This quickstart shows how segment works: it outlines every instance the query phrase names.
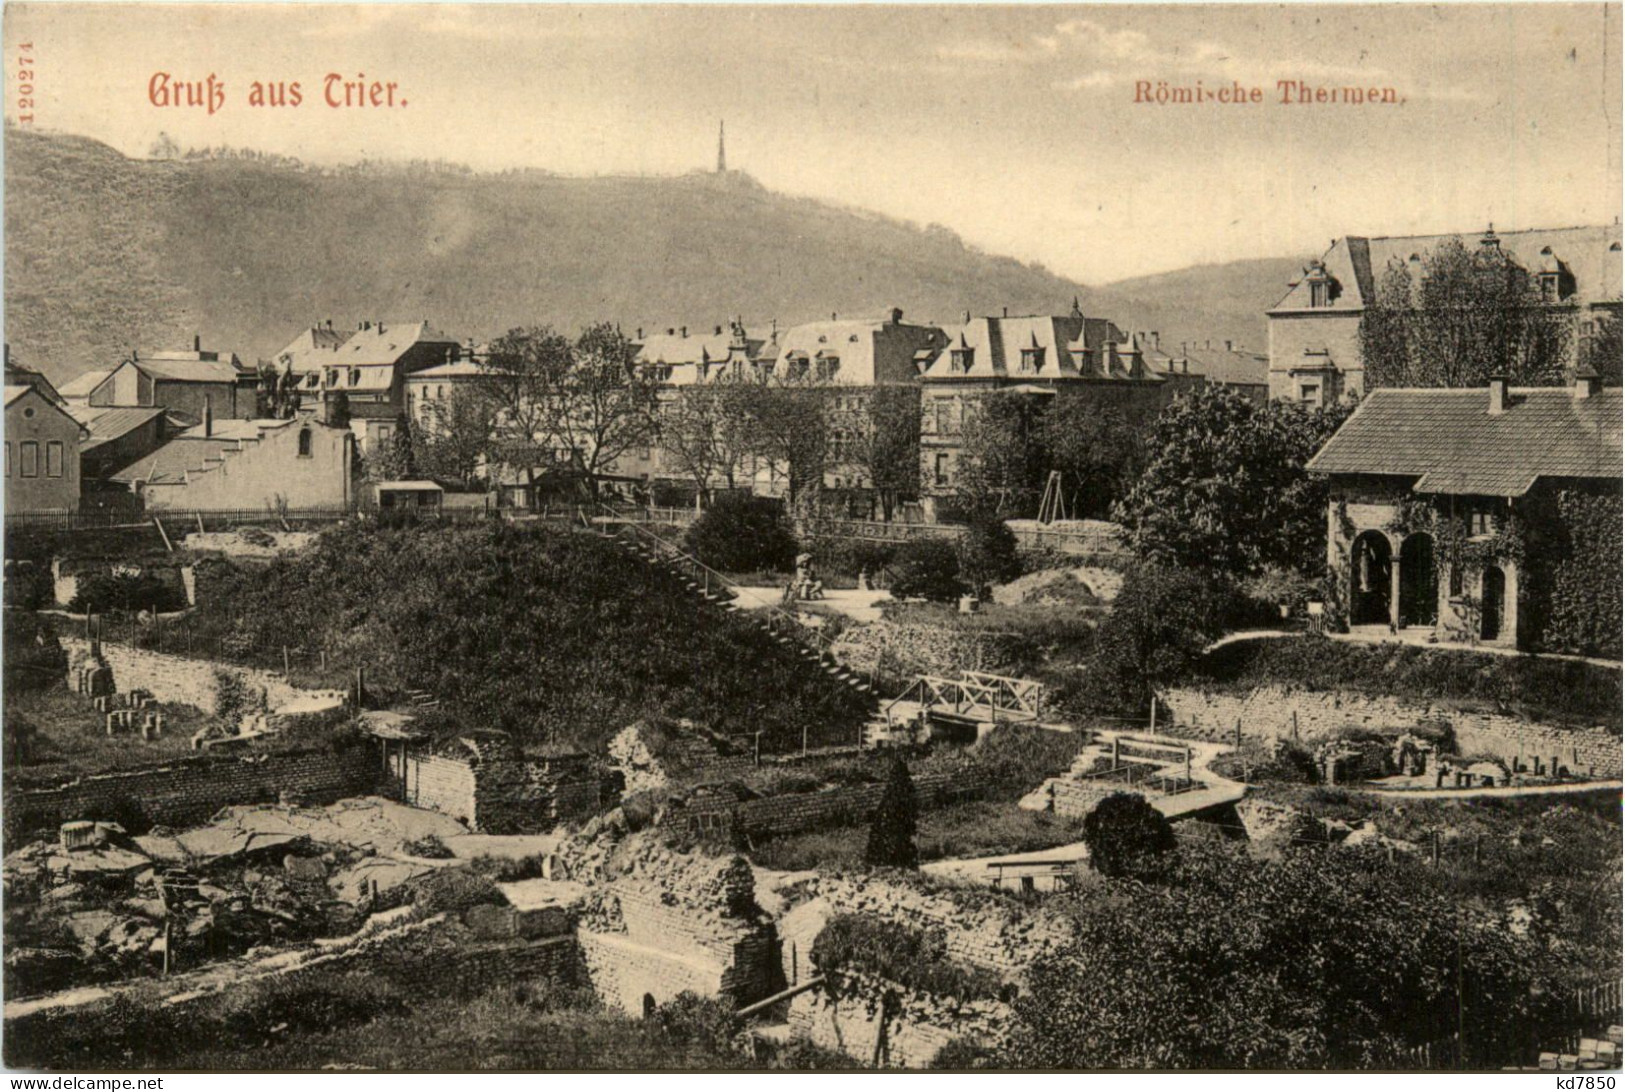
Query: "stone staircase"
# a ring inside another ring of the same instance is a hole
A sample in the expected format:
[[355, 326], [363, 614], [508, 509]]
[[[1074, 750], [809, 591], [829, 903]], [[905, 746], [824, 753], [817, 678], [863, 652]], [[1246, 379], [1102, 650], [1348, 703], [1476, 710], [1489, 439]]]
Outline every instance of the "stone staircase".
[[[617, 533], [592, 525], [593, 534], [617, 544], [626, 554], [677, 578], [687, 590], [708, 604], [738, 616], [764, 630], [779, 645], [836, 682], [866, 696], [872, 706], [878, 708], [878, 697], [869, 681], [842, 663], [830, 649], [831, 641], [803, 624], [790, 612], [776, 606], [746, 611], [738, 605], [739, 592], [734, 582], [640, 525], [628, 523]], [[865, 728], [866, 742], [875, 721]]]

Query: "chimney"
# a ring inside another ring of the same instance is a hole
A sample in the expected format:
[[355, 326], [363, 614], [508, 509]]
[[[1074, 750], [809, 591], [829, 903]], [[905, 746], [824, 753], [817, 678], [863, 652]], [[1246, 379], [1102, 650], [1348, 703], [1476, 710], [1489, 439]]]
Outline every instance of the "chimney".
[[680, 328], [681, 332], [681, 336], [686, 339], [688, 335], [688, 329], [685, 325]]
[[889, 313], [889, 323], [892, 325], [897, 325], [901, 323], [903, 316], [903, 309], [894, 306]]
[[203, 433], [204, 437], [212, 437], [213, 424], [212, 397], [206, 394], [203, 415]]
[[666, 328], [666, 336], [675, 336], [675, 328]]
[[1009, 317], [1009, 309], [1007, 305], [1002, 308], [1002, 317], [1007, 318]]
[[1230, 339], [1224, 339], [1224, 347], [1226, 351], [1233, 351], [1233, 341]]
[[200, 335], [195, 333], [193, 341], [193, 352], [196, 353], [201, 352], [201, 339]]
[[1160, 351], [1160, 332], [1156, 331], [1152, 331], [1150, 335], [1153, 348]]
[[831, 312], [831, 322], [838, 321], [838, 314], [835, 312]]
[[1601, 392], [1602, 388], [1602, 380], [1600, 375], [1590, 364], [1582, 364], [1576, 372], [1572, 394], [1575, 401], [1579, 401], [1587, 399]]
[[644, 338], [644, 332], [643, 328], [639, 327], [636, 331], [636, 336], [637, 340], [642, 341]]
[[968, 310], [963, 310], [961, 317], [962, 324], [968, 325], [971, 320], [971, 312]]
[[1503, 375], [1491, 376], [1489, 382], [1489, 404], [1488, 413], [1492, 416], [1498, 416], [1504, 413], [1507, 406], [1507, 396], [1508, 378]]
[[720, 336], [723, 331], [722, 325], [716, 325], [714, 328], [714, 335]]

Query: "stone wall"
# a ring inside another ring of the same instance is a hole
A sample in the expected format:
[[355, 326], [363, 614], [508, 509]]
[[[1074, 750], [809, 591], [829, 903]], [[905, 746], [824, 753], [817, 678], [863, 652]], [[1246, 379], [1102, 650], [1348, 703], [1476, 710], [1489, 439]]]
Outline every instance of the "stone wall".
[[359, 746], [337, 751], [319, 748], [296, 752], [247, 754], [203, 754], [160, 766], [82, 777], [54, 788], [7, 790], [4, 799], [5, 830], [9, 836], [55, 829], [63, 822], [84, 819], [114, 819], [135, 804], [151, 822], [183, 827], [205, 821], [224, 806], [275, 801], [284, 793], [312, 803], [328, 803], [342, 798], [370, 793], [377, 787], [378, 757], [369, 747]]
[[[290, 705], [302, 705], [317, 697], [329, 696], [330, 692], [305, 690], [291, 685], [284, 678], [264, 670], [150, 651], [105, 641], [101, 646], [104, 659], [112, 667], [117, 688], [122, 692], [140, 688], [149, 691], [158, 702], [190, 705], [207, 712], [215, 711], [218, 698], [217, 672], [237, 676], [253, 691], [264, 694], [266, 708], [273, 710]], [[70, 634], [62, 637], [61, 642], [69, 657], [70, 669], [89, 657], [89, 645], [84, 639]]]
[[1298, 690], [1269, 685], [1246, 694], [1210, 693], [1192, 688], [1173, 688], [1159, 694], [1159, 702], [1171, 713], [1174, 729], [1203, 738], [1232, 740], [1239, 719], [1244, 737], [1291, 739], [1310, 740], [1352, 725], [1379, 728], [1409, 728], [1423, 722], [1448, 723], [1454, 729], [1458, 752], [1465, 755], [1490, 754], [1510, 763], [1515, 758], [1549, 760], [1554, 756], [1576, 776], [1621, 777], [1622, 759], [1620, 734], [1602, 726], [1566, 727], [1495, 714], [1465, 711], [1442, 704], [1405, 702], [1399, 699], [1343, 692]]
[[[881, 1065], [896, 1068], [926, 1068], [946, 1044], [966, 1036], [983, 1046], [997, 1046], [1007, 1038], [1013, 1017], [1009, 1006], [996, 1001], [967, 1002], [905, 989], [866, 975], [842, 974], [834, 992], [818, 987], [798, 995], [790, 1002], [789, 1023], [791, 1037], [806, 1039], [821, 1047], [840, 1052], [866, 1065], [873, 1064], [885, 1014], [885, 1044], [880, 1057]], [[888, 991], [895, 997], [895, 1007], [882, 1006], [881, 999]]]
[[502, 834], [535, 833], [551, 829], [558, 821], [593, 814], [600, 806], [603, 788], [598, 773], [586, 759], [528, 759], [505, 747], [501, 752], [440, 754], [424, 751], [407, 752], [403, 777], [398, 753], [389, 758], [391, 772], [405, 802], [459, 819], [481, 833]]

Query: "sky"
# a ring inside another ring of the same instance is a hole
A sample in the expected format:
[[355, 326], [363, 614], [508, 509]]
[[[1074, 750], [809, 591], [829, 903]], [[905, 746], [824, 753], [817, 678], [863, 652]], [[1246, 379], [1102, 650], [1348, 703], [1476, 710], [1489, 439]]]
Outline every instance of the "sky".
[[[676, 174], [714, 166], [719, 122], [726, 120], [728, 163], [776, 190], [950, 228], [978, 248], [1037, 263], [1087, 285], [1240, 258], [1317, 255], [1334, 236], [1452, 232], [1610, 222], [1620, 213], [1620, 8], [1616, 5], [1489, 5], [852, 6], [208, 5], [18, 3], [5, 5], [7, 118], [19, 122], [21, 60], [33, 57], [34, 127], [90, 136], [138, 157], [164, 132], [181, 146], [232, 144], [333, 164], [368, 159], [445, 159], [486, 171], [531, 166], [569, 175]], [[327, 107], [322, 90], [327, 73], [394, 84], [402, 106]], [[224, 84], [219, 109], [153, 105], [150, 81], [157, 75]], [[1136, 103], [1139, 83], [1182, 88], [1261, 90], [1262, 103]], [[1280, 79], [1326, 89], [1393, 88], [1393, 102], [1280, 104]], [[300, 82], [299, 108], [248, 105], [252, 82]]]

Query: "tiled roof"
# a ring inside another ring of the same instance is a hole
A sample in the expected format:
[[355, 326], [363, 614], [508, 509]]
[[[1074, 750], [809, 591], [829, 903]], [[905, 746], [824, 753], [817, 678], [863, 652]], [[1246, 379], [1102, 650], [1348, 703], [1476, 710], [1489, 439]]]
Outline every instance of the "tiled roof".
[[407, 378], [409, 382], [422, 380], [472, 378], [497, 375], [495, 371], [489, 369], [474, 361], [464, 359], [455, 362], [438, 365], [411, 373]]
[[426, 322], [389, 322], [385, 321], [355, 331], [329, 358], [324, 354], [313, 357], [312, 366], [393, 365], [418, 342], [456, 346], [458, 342], [450, 336], [435, 330]]
[[[1616, 225], [1496, 232], [1500, 248], [1526, 270], [1537, 272], [1556, 260], [1573, 275], [1576, 302], [1588, 303], [1621, 300], [1621, 226]], [[1361, 309], [1372, 301], [1376, 284], [1391, 261], [1407, 262], [1413, 254], [1425, 260], [1430, 250], [1457, 236], [1470, 251], [1478, 247], [1485, 233], [1471, 230], [1456, 234], [1386, 237], [1346, 236], [1336, 240], [1320, 261], [1336, 286], [1330, 309]], [[1319, 310], [1311, 308], [1308, 283], [1295, 280], [1274, 311]]]
[[1253, 384], [1264, 385], [1268, 384], [1269, 356], [1242, 349], [1217, 347], [1213, 348], [1191, 346], [1186, 349], [1184, 355], [1189, 360], [1189, 372], [1202, 374], [1210, 383], [1227, 384]]
[[1621, 391], [1615, 387], [1581, 399], [1565, 388], [1512, 388], [1502, 414], [1489, 414], [1490, 396], [1486, 389], [1378, 389], [1371, 392], [1353, 415], [1307, 464], [1313, 472], [1414, 476], [1416, 491], [1511, 497], [1525, 494], [1538, 478], [1621, 478]]
[[[924, 371], [925, 379], [1032, 378], [1042, 380], [1083, 377], [1125, 379], [1131, 378], [1121, 358], [1102, 364], [1103, 350], [1108, 343], [1117, 344], [1120, 355], [1134, 352], [1132, 341], [1108, 320], [1087, 318], [1075, 313], [1063, 316], [1008, 316], [977, 318], [961, 326], [947, 329], [948, 344]], [[965, 373], [955, 371], [954, 350], [971, 350], [971, 367]], [[1034, 371], [1023, 371], [1024, 353], [1034, 351], [1042, 359]]]
[[307, 327], [274, 358], [278, 367], [286, 366], [296, 373], [303, 374], [314, 370], [336, 359], [337, 350], [353, 335], [354, 331], [345, 329], [336, 329], [325, 326]]

